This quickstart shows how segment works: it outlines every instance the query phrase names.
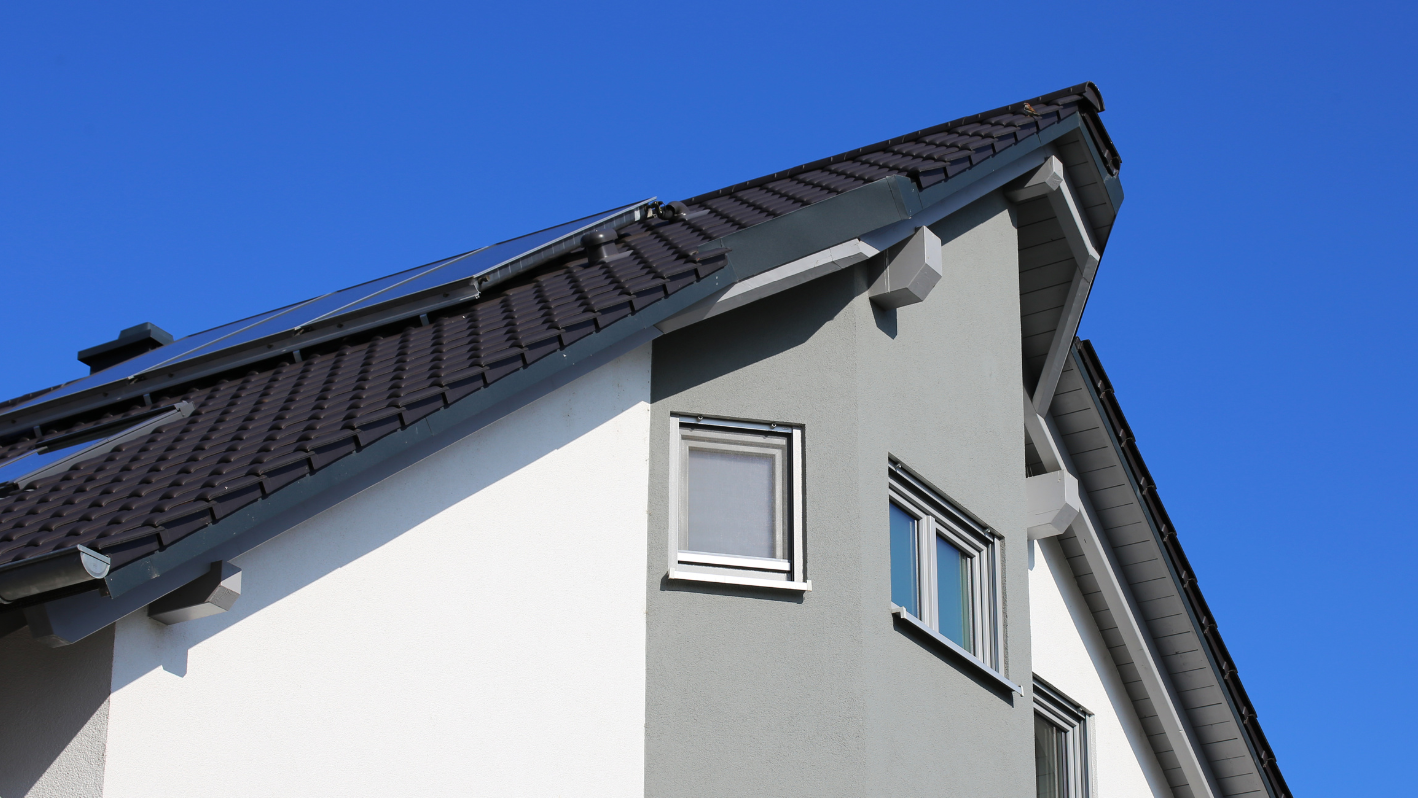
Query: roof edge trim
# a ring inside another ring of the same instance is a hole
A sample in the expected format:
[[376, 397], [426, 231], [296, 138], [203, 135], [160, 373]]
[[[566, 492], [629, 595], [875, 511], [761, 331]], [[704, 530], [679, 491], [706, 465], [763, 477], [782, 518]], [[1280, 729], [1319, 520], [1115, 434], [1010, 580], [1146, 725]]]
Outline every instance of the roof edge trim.
[[1090, 340], [1076, 339], [1075, 358], [1082, 374], [1087, 375], [1087, 384], [1096, 401], [1128, 471], [1143, 508], [1162, 543], [1161, 547], [1177, 580], [1197, 626], [1198, 635], [1207, 647], [1210, 662], [1226, 688], [1228, 702], [1246, 736], [1248, 747], [1259, 766], [1269, 792], [1275, 798], [1291, 798], [1292, 794], [1280, 770], [1274, 753], [1259, 723], [1257, 714], [1247, 694], [1191, 567], [1145, 463], [1106, 373]]

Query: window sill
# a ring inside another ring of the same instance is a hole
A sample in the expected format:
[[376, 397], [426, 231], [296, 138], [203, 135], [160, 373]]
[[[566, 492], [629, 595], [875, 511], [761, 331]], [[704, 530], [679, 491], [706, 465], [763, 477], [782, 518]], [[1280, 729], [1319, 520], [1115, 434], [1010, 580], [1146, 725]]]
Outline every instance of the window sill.
[[892, 604], [892, 613], [896, 618], [904, 622], [926, 636], [940, 647], [944, 648], [975, 667], [979, 671], [993, 681], [1013, 692], [1023, 696], [1023, 691], [1019, 686], [996, 671], [959, 645], [931, 628], [903, 608]]
[[811, 580], [797, 582], [716, 574], [690, 572], [671, 570], [668, 578], [674, 581], [693, 581], [759, 587], [798, 592], [806, 592], [811, 591]]

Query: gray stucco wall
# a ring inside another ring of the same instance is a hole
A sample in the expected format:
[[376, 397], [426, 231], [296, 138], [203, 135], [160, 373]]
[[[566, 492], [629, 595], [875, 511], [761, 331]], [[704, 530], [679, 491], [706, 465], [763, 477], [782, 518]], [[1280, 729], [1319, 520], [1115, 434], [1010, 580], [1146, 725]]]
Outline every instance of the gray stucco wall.
[[[865, 296], [874, 263], [852, 268], [667, 336], [655, 342], [648, 551], [647, 796], [723, 796], [745, 794], [1018, 796], [1032, 794], [1032, 709], [1025, 699], [989, 686], [970, 668], [897, 627], [890, 615], [886, 499], [888, 454], [895, 455], [1003, 535], [1007, 677], [1026, 685], [1029, 671], [1017, 235], [1005, 201], [990, 196], [939, 224], [946, 275], [925, 303], [886, 313], [874, 310]], [[666, 581], [668, 436], [672, 411], [805, 424], [807, 574], [815, 589], [805, 595]]]
[[38, 644], [24, 628], [0, 639], [0, 798], [97, 798], [102, 795], [113, 650], [113, 630], [111, 626], [75, 644], [53, 649]]

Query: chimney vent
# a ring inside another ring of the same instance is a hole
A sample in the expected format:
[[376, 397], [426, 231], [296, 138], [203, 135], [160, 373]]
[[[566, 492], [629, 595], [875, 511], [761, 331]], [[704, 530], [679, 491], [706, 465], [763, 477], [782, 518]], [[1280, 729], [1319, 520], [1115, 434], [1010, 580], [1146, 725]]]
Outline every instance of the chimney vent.
[[155, 325], [147, 322], [122, 330], [115, 340], [82, 350], [76, 355], [79, 361], [90, 367], [91, 373], [96, 373], [172, 342], [173, 336]]

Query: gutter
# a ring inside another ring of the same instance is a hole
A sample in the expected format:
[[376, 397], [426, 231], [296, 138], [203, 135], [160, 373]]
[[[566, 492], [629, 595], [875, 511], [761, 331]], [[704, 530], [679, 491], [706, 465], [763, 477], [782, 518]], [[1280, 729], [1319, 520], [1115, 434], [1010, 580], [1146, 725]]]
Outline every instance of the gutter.
[[546, 357], [322, 469], [160, 550], [95, 579], [102, 578], [102, 589], [59, 597], [26, 607], [25, 614], [34, 638], [43, 645], [59, 647], [75, 643], [201, 577], [216, 561], [228, 561], [360, 491], [424, 459], [587, 372], [660, 336], [655, 324], [735, 282], [731, 261], [692, 285], [633, 314], [551, 356]]
[[[229, 559], [294, 525], [284, 522], [317, 497], [366, 480], [384, 464], [397, 470], [432, 454], [433, 439], [455, 427], [462, 438], [521, 406], [585, 368], [595, 368], [605, 358], [647, 343], [677, 325], [664, 323], [702, 301], [711, 306], [736, 284], [786, 264], [796, 265], [753, 287], [753, 300], [805, 280], [808, 272], [817, 276], [883, 250], [1053, 159], [1052, 141], [1083, 127], [1078, 113], [949, 180], [921, 189], [907, 177], [893, 176], [698, 246], [700, 262], [724, 258], [725, 267], [553, 357], [545, 358], [462, 400], [395, 433], [166, 548], [109, 573], [105, 562], [102, 591], [59, 597], [30, 609], [32, 629], [47, 646], [71, 644], [199, 577], [212, 561]], [[295, 344], [272, 352], [272, 356], [299, 349]], [[822, 253], [848, 242], [842, 253]], [[643, 205], [625, 212], [638, 215]], [[827, 262], [812, 262], [817, 253]]]
[[110, 558], [80, 544], [73, 549], [66, 549], [0, 566], [0, 604], [7, 604], [35, 595], [67, 588], [107, 577], [110, 569]]

